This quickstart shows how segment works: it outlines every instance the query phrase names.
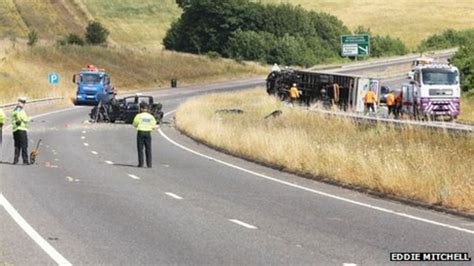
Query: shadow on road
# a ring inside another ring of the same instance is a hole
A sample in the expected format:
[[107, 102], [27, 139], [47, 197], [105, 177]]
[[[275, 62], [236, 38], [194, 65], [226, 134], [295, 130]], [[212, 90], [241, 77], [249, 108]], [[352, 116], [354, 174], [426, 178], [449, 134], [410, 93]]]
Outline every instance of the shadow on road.
[[114, 163], [113, 166], [126, 167], [130, 167], [137, 168], [137, 165], [125, 164], [118, 163]]

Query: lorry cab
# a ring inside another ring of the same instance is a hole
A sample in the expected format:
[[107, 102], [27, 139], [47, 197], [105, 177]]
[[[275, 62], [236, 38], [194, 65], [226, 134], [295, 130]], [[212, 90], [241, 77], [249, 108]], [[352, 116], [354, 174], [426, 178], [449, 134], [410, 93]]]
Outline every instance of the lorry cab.
[[73, 75], [73, 82], [77, 84], [77, 88], [75, 102], [76, 105], [97, 105], [104, 96], [108, 96], [108, 94], [113, 93], [112, 88], [113, 88], [110, 83], [110, 77], [106, 74], [104, 70], [92, 69], [87, 68], [80, 71], [80, 73]]

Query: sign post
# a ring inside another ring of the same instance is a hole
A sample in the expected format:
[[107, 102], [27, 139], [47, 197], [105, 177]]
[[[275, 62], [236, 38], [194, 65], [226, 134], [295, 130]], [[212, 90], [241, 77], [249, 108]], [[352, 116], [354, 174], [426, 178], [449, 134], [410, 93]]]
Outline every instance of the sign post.
[[52, 86], [53, 84], [53, 97], [56, 97], [56, 87], [58, 84], [60, 79], [60, 75], [57, 73], [52, 72], [48, 74], [48, 81]]
[[357, 59], [357, 56], [369, 56], [370, 52], [370, 38], [368, 34], [363, 34], [359, 35], [342, 35], [341, 38], [341, 55], [344, 56], [355, 56]]

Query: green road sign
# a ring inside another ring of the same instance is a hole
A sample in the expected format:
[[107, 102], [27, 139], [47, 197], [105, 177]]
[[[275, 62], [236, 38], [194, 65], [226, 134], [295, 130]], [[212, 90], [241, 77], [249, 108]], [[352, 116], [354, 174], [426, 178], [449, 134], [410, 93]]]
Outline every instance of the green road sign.
[[344, 56], [368, 56], [370, 52], [370, 40], [369, 35], [365, 34], [361, 35], [342, 35], [341, 38], [341, 55]]

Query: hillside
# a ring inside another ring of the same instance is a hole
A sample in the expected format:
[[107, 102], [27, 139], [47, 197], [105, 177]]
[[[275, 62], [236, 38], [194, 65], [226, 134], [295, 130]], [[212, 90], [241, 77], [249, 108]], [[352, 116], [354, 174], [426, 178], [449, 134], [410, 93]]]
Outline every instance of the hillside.
[[[150, 0], [135, 1], [131, 0], [104, 1], [96, 0], [0, 0], [0, 103], [12, 102], [19, 94], [32, 98], [50, 97], [54, 94], [47, 80], [48, 72], [58, 72], [61, 76], [60, 93], [69, 98], [75, 91], [70, 76], [89, 63], [106, 69], [111, 76], [115, 87], [119, 91], [149, 88], [169, 87], [170, 78], [178, 78], [180, 86], [192, 83], [200, 83], [266, 74], [267, 67], [251, 63], [237, 63], [231, 60], [215, 59], [165, 51], [161, 51], [161, 41], [174, 18], [179, 17], [180, 11], [173, 0], [156, 1]], [[109, 47], [56, 47], [55, 42], [70, 33], [82, 35], [87, 22], [94, 19], [101, 22], [110, 30]], [[26, 46], [27, 35], [30, 30], [37, 31], [40, 39], [38, 44], [32, 48]]]
[[[265, 74], [266, 67], [255, 65], [247, 70], [245, 65], [228, 60], [219, 60], [211, 62], [205, 58], [161, 51], [162, 46], [161, 42], [172, 22], [178, 18], [181, 12], [174, 0], [108, 0], [0, 0], [0, 89], [2, 93], [0, 102], [11, 101], [19, 91], [31, 97], [50, 96], [44, 76], [51, 71], [57, 71], [64, 75], [64, 93], [71, 94], [69, 75], [88, 62], [110, 69], [117, 76], [128, 71], [127, 66], [131, 65], [142, 70], [137, 72], [137, 77], [132, 81], [118, 78], [114, 84], [120, 89], [133, 89], [143, 87], [167, 86], [170, 77], [180, 73], [179, 78], [187, 82], [194, 82], [214, 80], [245, 75]], [[470, 1], [466, 0], [451, 2], [436, 0], [427, 5], [425, 1], [410, 1], [406, 0], [394, 1], [388, 6], [385, 1], [377, 0], [370, 1], [330, 0], [317, 1], [307, 0], [257, 0], [266, 3], [287, 2], [293, 4], [301, 4], [305, 9], [320, 10], [336, 15], [352, 29], [359, 25], [370, 27], [374, 33], [391, 34], [398, 36], [412, 47], [425, 37], [448, 28], [460, 29], [474, 27], [473, 8]], [[82, 47], [75, 52], [70, 49], [59, 49], [53, 46], [58, 40], [70, 33], [82, 34], [89, 20], [99, 20], [110, 30], [109, 49], [99, 47], [91, 52]], [[40, 39], [37, 48], [31, 49], [26, 46], [27, 34], [32, 30], [37, 31]], [[200, 69], [199, 75], [183, 75], [187, 69]], [[168, 60], [169, 69], [164, 72], [159, 60]], [[202, 64], [214, 64], [210, 68]]]
[[[0, 0], [0, 39], [11, 36], [26, 37], [29, 29], [34, 29], [39, 32], [40, 37], [55, 40], [60, 36], [72, 32], [81, 33], [88, 20], [95, 19], [100, 21], [111, 30], [111, 39], [122, 45], [152, 48], [160, 48], [162, 39], [173, 21], [180, 15], [181, 11], [173, 0], [115, 0], [111, 1], [93, 0], [59, 0], [43, 1], [21, 0]], [[404, 0], [392, 1], [389, 5], [383, 0], [323, 0], [319, 1], [307, 0], [252, 0], [264, 3], [288, 3], [301, 6], [307, 9], [322, 11], [335, 15], [340, 19], [352, 30], [361, 25], [371, 28], [374, 33], [387, 34], [398, 37], [410, 47], [414, 47], [423, 39], [433, 34], [441, 32], [448, 28], [463, 29], [474, 27], [474, 8], [470, 0], [449, 1], [437, 0], [432, 1], [412, 0]]]

